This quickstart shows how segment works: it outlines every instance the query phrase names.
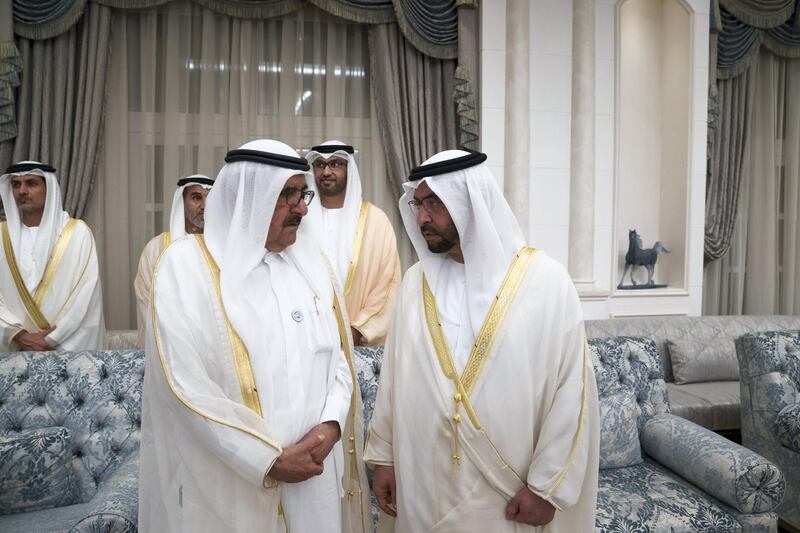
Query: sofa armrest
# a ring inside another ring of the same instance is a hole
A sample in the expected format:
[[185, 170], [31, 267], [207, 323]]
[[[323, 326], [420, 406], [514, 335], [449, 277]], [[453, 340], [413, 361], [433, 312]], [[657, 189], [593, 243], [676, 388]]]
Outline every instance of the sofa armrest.
[[641, 434], [642, 448], [650, 457], [719, 500], [745, 513], [757, 513], [773, 511], [782, 501], [785, 489], [785, 480], [779, 469], [763, 457], [724, 438], [711, 431], [689, 421], [669, 414], [652, 416], [646, 423]]
[[792, 404], [785, 407], [775, 416], [775, 432], [780, 444], [792, 451], [800, 453], [800, 404]]
[[96, 494], [89, 503], [89, 508], [86, 517], [73, 526], [69, 533], [86, 533], [100, 531], [108, 533], [136, 533], [138, 525], [138, 488], [139, 466], [139, 450], [136, 449], [129, 454], [106, 480], [101, 483]]

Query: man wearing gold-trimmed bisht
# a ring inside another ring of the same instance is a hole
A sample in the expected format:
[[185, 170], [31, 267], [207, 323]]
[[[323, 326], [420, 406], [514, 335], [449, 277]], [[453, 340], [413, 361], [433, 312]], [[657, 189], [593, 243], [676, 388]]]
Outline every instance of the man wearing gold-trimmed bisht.
[[307, 187], [309, 164], [290, 147], [274, 140], [258, 140], [230, 152], [206, 201], [204, 235], [190, 235], [171, 244], [162, 254], [155, 269], [146, 347], [146, 376], [143, 397], [139, 522], [141, 531], [320, 532], [361, 532], [369, 525], [368, 488], [362, 463], [362, 406], [355, 382], [348, 322], [335, 274], [302, 221], [314, 194]]
[[364, 460], [374, 467], [373, 487], [382, 510], [383, 523], [396, 514], [395, 531], [419, 533], [469, 531], [513, 532], [540, 531], [571, 533], [593, 530], [597, 485], [599, 436], [597, 396], [577, 294], [564, 268], [542, 252], [527, 247], [517, 221], [484, 162], [485, 154], [451, 149], [434, 156], [412, 172], [399, 203], [405, 226], [421, 260], [404, 275], [386, 347], [374, 413], [370, 425]]
[[73, 219], [63, 210], [60, 189], [53, 167], [36, 161], [24, 161], [11, 166], [0, 178], [0, 193], [7, 221], [0, 223], [3, 250], [0, 265], [0, 351], [90, 350], [103, 348], [105, 330], [97, 256], [92, 232], [83, 221]]
[[177, 188], [174, 194], [170, 215], [169, 231], [164, 232], [151, 239], [144, 248], [140, 256], [136, 277], [134, 281], [134, 288], [137, 304], [138, 347], [144, 348], [146, 335], [146, 318], [149, 307], [153, 270], [159, 256], [170, 243], [188, 234], [202, 234], [204, 226], [204, 216], [205, 200], [213, 184], [213, 180], [203, 175], [198, 174], [178, 179]]
[[358, 345], [384, 344], [401, 275], [399, 258], [394, 230], [385, 213], [374, 205], [362, 199], [362, 186], [353, 147], [332, 139], [314, 147], [305, 155], [314, 170], [314, 179], [308, 186], [320, 196], [320, 203], [311, 206], [308, 222], [315, 230], [326, 254], [331, 262], [343, 288], [354, 343]]

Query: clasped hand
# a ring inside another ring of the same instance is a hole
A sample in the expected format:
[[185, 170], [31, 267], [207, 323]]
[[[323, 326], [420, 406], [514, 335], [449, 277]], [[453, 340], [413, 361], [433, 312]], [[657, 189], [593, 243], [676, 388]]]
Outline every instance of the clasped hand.
[[317, 425], [310, 430], [295, 444], [285, 447], [282, 453], [274, 463], [268, 474], [273, 480], [291, 483], [301, 482], [313, 477], [322, 474], [324, 461], [340, 437], [340, 430], [338, 422], [328, 421]]
[[29, 332], [25, 330], [20, 331], [12, 340], [19, 346], [20, 351], [48, 351], [54, 348], [47, 342], [46, 337], [48, 335], [56, 328], [52, 326], [47, 329], [36, 332]]

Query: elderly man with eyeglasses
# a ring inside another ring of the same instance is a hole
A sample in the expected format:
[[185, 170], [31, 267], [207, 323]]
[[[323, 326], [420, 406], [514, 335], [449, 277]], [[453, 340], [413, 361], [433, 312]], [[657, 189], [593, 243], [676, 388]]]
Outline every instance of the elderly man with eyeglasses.
[[308, 221], [332, 264], [342, 287], [351, 324], [351, 334], [356, 345], [368, 345], [383, 344], [388, 330], [395, 298], [401, 277], [396, 238], [392, 225], [384, 212], [362, 198], [362, 186], [353, 147], [332, 139], [314, 147], [305, 155], [313, 168], [314, 180], [308, 185], [319, 194], [320, 202], [312, 207]]
[[363, 438], [362, 407], [353, 367], [349, 324], [334, 271], [303, 221], [313, 198], [309, 163], [288, 146], [274, 140], [258, 140], [230, 152], [206, 201], [204, 234], [189, 235], [174, 242], [164, 252], [155, 268], [146, 351], [146, 375], [142, 414], [139, 526], [142, 531], [261, 531], [361, 532], [370, 526], [368, 488], [362, 460]]

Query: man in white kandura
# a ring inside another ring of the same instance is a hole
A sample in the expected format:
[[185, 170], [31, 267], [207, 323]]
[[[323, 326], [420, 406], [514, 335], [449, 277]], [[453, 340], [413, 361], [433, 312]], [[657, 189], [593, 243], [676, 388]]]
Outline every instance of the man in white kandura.
[[24, 161], [10, 167], [0, 178], [0, 194], [7, 218], [0, 226], [4, 258], [0, 262], [0, 351], [90, 350], [103, 348], [105, 331], [97, 256], [92, 232], [84, 222], [70, 217], [63, 209], [60, 189], [53, 167], [34, 161]]
[[202, 234], [204, 226], [204, 211], [206, 198], [214, 182], [206, 176], [197, 174], [189, 176], [178, 180], [171, 207], [169, 230], [151, 239], [144, 248], [139, 259], [137, 274], [134, 283], [134, 287], [137, 303], [138, 347], [145, 348], [146, 320], [148, 313], [153, 270], [160, 255], [171, 242], [177, 240], [187, 234]]
[[147, 338], [139, 493], [139, 528], [146, 532], [200, 531], [217, 532], [361, 532], [369, 526], [368, 488], [361, 459], [363, 422], [362, 408], [352, 364], [349, 327], [336, 277], [302, 221], [314, 193], [307, 188], [309, 164], [287, 145], [274, 140], [258, 140], [230, 152], [207, 199], [204, 236], [192, 234], [172, 243], [163, 253], [155, 269]]
[[399, 258], [394, 230], [385, 213], [362, 198], [362, 186], [359, 172], [354, 156], [354, 148], [339, 141], [332, 140], [313, 147], [306, 156], [314, 171], [314, 179], [308, 186], [318, 194], [320, 202], [310, 207], [311, 215], [308, 220], [314, 229], [343, 286], [353, 339], [356, 345], [384, 344], [401, 275]]
[[400, 203], [404, 223], [420, 259], [404, 276], [386, 348], [374, 414], [370, 426], [364, 460], [375, 468], [373, 487], [383, 512], [395, 517], [395, 532], [507, 532], [540, 531], [571, 533], [593, 531], [597, 485], [599, 436], [596, 386], [587, 350], [580, 303], [569, 276], [558, 263], [541, 252], [527, 247], [517, 222], [480, 153], [449, 149], [436, 155], [412, 171]]

